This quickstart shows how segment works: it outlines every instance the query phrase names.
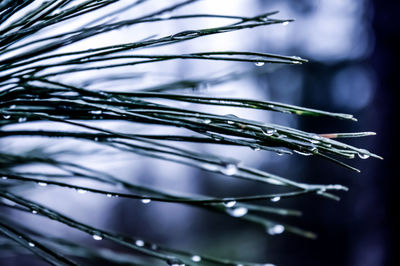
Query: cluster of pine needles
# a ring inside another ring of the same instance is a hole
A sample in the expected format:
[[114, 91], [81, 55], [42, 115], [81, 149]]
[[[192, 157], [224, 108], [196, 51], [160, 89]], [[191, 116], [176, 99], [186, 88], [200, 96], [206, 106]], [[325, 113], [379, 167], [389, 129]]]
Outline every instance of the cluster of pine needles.
[[[335, 119], [356, 120], [352, 115], [328, 112], [275, 102], [236, 98], [209, 97], [195, 94], [196, 89], [206, 85], [211, 86], [233, 80], [235, 75], [204, 79], [184, 79], [145, 88], [118, 91], [118, 85], [111, 90], [92, 89], [91, 85], [124, 80], [130, 76], [113, 74], [71, 82], [64, 77], [92, 71], [119, 69], [169, 60], [193, 60], [251, 62], [257, 64], [301, 64], [308, 61], [299, 57], [243, 51], [215, 51], [181, 54], [152, 54], [150, 48], [171, 45], [206, 36], [271, 25], [288, 23], [293, 20], [272, 18], [278, 12], [271, 12], [252, 17], [232, 16], [213, 14], [196, 14], [174, 15], [175, 11], [197, 1], [193, 0], [183, 1], [158, 9], [156, 3], [153, 13], [137, 15], [135, 8], [152, 0], [127, 1], [120, 9], [111, 8], [122, 1], [114, 0], [50, 0], [46, 1], [28, 0], [2, 0], [0, 4], [0, 137], [3, 144], [16, 137], [34, 138], [71, 139], [87, 142], [124, 152], [186, 165], [208, 171], [273, 187], [285, 187], [287, 191], [278, 193], [223, 198], [167, 192], [120, 179], [115, 176], [85, 166], [85, 162], [73, 163], [57, 159], [52, 153], [35, 150], [21, 154], [2, 147], [0, 151], [0, 195], [1, 203], [0, 223], [1, 247], [17, 254], [28, 250], [53, 265], [77, 265], [72, 258], [94, 259], [114, 264], [148, 265], [160, 260], [172, 265], [268, 265], [213, 257], [193, 252], [177, 250], [138, 238], [104, 230], [78, 221], [63, 214], [59, 211], [29, 199], [18, 191], [21, 186], [37, 189], [41, 186], [56, 186], [82, 193], [92, 193], [141, 201], [145, 204], [154, 201], [183, 204], [216, 212], [260, 226], [271, 234], [292, 233], [308, 238], [315, 238], [315, 233], [269, 218], [269, 214], [300, 216], [300, 211], [267, 206], [259, 202], [276, 201], [284, 198], [312, 194], [337, 200], [336, 192], [348, 188], [335, 184], [322, 185], [301, 183], [244, 165], [234, 158], [223, 157], [171, 144], [178, 142], [237, 146], [283, 154], [297, 154], [321, 157], [353, 170], [358, 171], [342, 159], [380, 157], [366, 150], [343, 143], [336, 139], [372, 135], [372, 132], [351, 133], [317, 134], [275, 124], [250, 120], [231, 115], [223, 115], [186, 109], [177, 103], [189, 103], [289, 113], [295, 115], [330, 117]], [[80, 50], [60, 51], [90, 38], [124, 28], [134, 29], [137, 25], [167, 21], [210, 18], [227, 21], [227, 25], [210, 28], [189, 29], [166, 36], [152, 36], [138, 41]], [[7, 208], [45, 217], [90, 235], [96, 240], [107, 240], [134, 250], [132, 254], [96, 248], [42, 234], [6, 215]], [[98, 121], [117, 121], [148, 126], [160, 126], [185, 129], [182, 134], [140, 134], [108, 128]], [[57, 27], [95, 13], [102, 14], [86, 24], [72, 30], [56, 31]], [[47, 165], [59, 169], [63, 174], [44, 171], [30, 172], [20, 171], [18, 167], [33, 164]], [[40, 123], [44, 121], [55, 125], [46, 128], [56, 128], [60, 124], [68, 125], [71, 130], [60, 130], [19, 128], [18, 125]], [[88, 180], [106, 185], [111, 189], [100, 189], [95, 186], [76, 185], [76, 180]], [[131, 19], [108, 19], [130, 9]]]

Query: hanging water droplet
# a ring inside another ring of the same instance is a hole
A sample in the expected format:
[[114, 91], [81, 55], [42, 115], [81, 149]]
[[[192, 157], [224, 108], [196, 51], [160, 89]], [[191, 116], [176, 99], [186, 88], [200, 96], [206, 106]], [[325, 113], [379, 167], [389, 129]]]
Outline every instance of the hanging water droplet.
[[215, 141], [220, 141], [224, 139], [222, 136], [217, 135], [213, 134], [212, 136], [211, 134], [212, 139], [217, 140]]
[[274, 224], [276, 225], [270, 226], [267, 228], [267, 233], [271, 235], [275, 235], [280, 234], [284, 232], [285, 228], [284, 226], [279, 224]]
[[9, 179], [5, 176], [2, 176], [1, 179], [5, 180]]
[[236, 204], [236, 201], [227, 201], [229, 202], [225, 202], [223, 203], [225, 207], [231, 208], [232, 207]]
[[32, 214], [36, 214], [39, 213], [35, 210], [32, 210], [31, 212]]
[[274, 129], [266, 128], [268, 129], [262, 129], [263, 134], [267, 136], [271, 136], [277, 131]]
[[203, 123], [208, 124], [212, 123], [211, 122], [211, 120], [209, 119], [204, 119]]
[[201, 261], [201, 257], [197, 255], [193, 255], [195, 256], [191, 256], [193, 257], [191, 258], [193, 262], [200, 262]]
[[112, 196], [112, 194], [106, 194], [107, 197], [111, 198]]
[[99, 139], [98, 137], [95, 137], [93, 140], [97, 142]]
[[259, 151], [262, 149], [260, 147], [256, 146], [255, 146], [251, 148], [255, 151]]
[[247, 214], [248, 210], [248, 209], [243, 207], [239, 207], [237, 208], [232, 208], [226, 209], [226, 212], [230, 215], [234, 217], [241, 217]]
[[93, 236], [92, 236], [94, 240], [98, 241], [103, 239], [102, 236], [94, 234]]
[[91, 110], [90, 113], [93, 114], [98, 115], [102, 114], [102, 110]]
[[255, 65], [259, 67], [263, 66], [265, 63], [263, 62], [256, 62]]
[[76, 191], [80, 194], [85, 194], [87, 191], [83, 189], [77, 189]]
[[237, 173], [238, 169], [237, 165], [232, 163], [229, 163], [225, 165], [221, 170], [222, 173], [226, 175], [231, 176]]
[[366, 153], [358, 153], [358, 157], [362, 159], [366, 159], [370, 157], [370, 155]]
[[231, 125], [235, 123], [236, 122], [228, 120], [227, 123]]
[[9, 119], [11, 116], [12, 115], [4, 114], [2, 115], [4, 119]]
[[313, 154], [311, 153], [307, 151], [307, 152], [304, 151], [292, 150], [296, 153], [304, 156], [309, 156]]
[[40, 186], [44, 187], [47, 186], [47, 183], [43, 182], [38, 182], [37, 184]]
[[140, 240], [136, 240], [135, 243], [138, 247], [143, 247], [145, 243], [143, 242], [145, 241]]
[[14, 104], [10, 106], [9, 109], [15, 109], [16, 107], [16, 105]]
[[271, 202], [276, 202], [280, 201], [281, 198], [279, 196], [271, 198]]
[[151, 199], [143, 199], [140, 201], [144, 204], [147, 204], [151, 202]]
[[27, 244], [31, 247], [35, 247], [35, 244], [31, 242], [30, 242]]
[[19, 123], [25, 122], [27, 119], [26, 117], [19, 117], [18, 120]]
[[282, 23], [283, 26], [287, 26], [289, 23], [290, 22], [286, 21]]

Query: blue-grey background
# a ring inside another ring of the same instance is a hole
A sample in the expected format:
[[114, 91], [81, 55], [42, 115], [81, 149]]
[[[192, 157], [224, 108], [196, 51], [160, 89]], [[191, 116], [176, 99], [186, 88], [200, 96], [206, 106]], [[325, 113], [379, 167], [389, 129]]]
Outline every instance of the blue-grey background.
[[[398, 209], [396, 205], [395, 142], [395, 92], [397, 88], [396, 65], [399, 59], [398, 54], [399, 23], [395, 20], [397, 3], [393, 1], [354, 0], [248, 1], [214, 1], [208, 0], [181, 10], [176, 13], [214, 13], [252, 15], [272, 10], [279, 10], [278, 18], [295, 18], [295, 22], [286, 26], [278, 25], [209, 37], [153, 51], [176, 53], [210, 50], [244, 50], [296, 55], [309, 59], [309, 63], [299, 66], [256, 66], [249, 63], [178, 61], [145, 66], [131, 71], [150, 73], [134, 82], [117, 84], [122, 89], [141, 88], [156, 83], [180, 78], [212, 76], [232, 72], [258, 71], [263, 73], [247, 76], [237, 81], [205, 89], [202, 93], [220, 96], [242, 97], [277, 101], [337, 112], [353, 113], [358, 119], [358, 123], [330, 119], [295, 117], [285, 114], [275, 114], [208, 107], [204, 110], [223, 113], [232, 113], [240, 116], [283, 124], [318, 133], [362, 131], [376, 131], [378, 136], [348, 141], [383, 156], [385, 160], [356, 160], [351, 162], [363, 172], [358, 174], [319, 159], [295, 156], [282, 156], [240, 148], [189, 146], [198, 150], [236, 157], [248, 164], [279, 175], [310, 183], [340, 183], [349, 187], [351, 191], [341, 194], [343, 200], [336, 202], [312, 196], [283, 200], [275, 204], [281, 207], [295, 208], [304, 211], [303, 217], [283, 220], [319, 233], [318, 240], [309, 240], [288, 234], [269, 236], [264, 230], [225, 216], [187, 207], [162, 203], [143, 204], [132, 200], [112, 199], [87, 194], [81, 195], [64, 189], [48, 188], [30, 193], [31, 198], [55, 207], [80, 220], [111, 230], [122, 232], [181, 249], [196, 250], [200, 253], [253, 261], [266, 261], [279, 265], [346, 265], [359, 266], [396, 265], [395, 241], [397, 232], [394, 214]], [[134, 156], [113, 154], [112, 159], [95, 152], [97, 148], [81, 146], [73, 142], [65, 142], [51, 148], [57, 151], [75, 146], [74, 151], [85, 149], [90, 154], [78, 159], [88, 165], [140, 183], [182, 191], [202, 193], [212, 195], [240, 195], [270, 191], [258, 185], [209, 174], [186, 167]], [[161, 36], [173, 32], [200, 27], [211, 26], [222, 21], [182, 21], [166, 23], [162, 26], [134, 27], [134, 36], [119, 32], [112, 35], [125, 40], [150, 36], [154, 30]], [[86, 235], [42, 219], [15, 214], [28, 220], [35, 227], [48, 230], [53, 234], [95, 245], [113, 247], [104, 241], [95, 242]], [[27, 265], [23, 255], [17, 258], [4, 256], [0, 265]], [[127, 129], [146, 132], [148, 128], [137, 125]], [[10, 147], [17, 150], [28, 143], [10, 143]], [[43, 265], [41, 261], [29, 258], [29, 265]], [[69, 76], [65, 80], [79, 80], [80, 76]], [[74, 161], [74, 156], [65, 154], [65, 159]], [[156, 128], [151, 132], [163, 132], [164, 128]], [[120, 128], [126, 125], [109, 125]], [[32, 141], [32, 147], [40, 141]]]

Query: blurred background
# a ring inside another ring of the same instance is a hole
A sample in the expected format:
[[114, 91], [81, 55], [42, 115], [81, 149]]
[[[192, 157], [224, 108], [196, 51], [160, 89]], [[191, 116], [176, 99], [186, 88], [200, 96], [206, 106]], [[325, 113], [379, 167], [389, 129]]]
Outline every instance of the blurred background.
[[[137, 73], [136, 80], [112, 85], [125, 90], [139, 89], [180, 79], [201, 78], [216, 78], [229, 75], [237, 78], [221, 84], [207, 84], [195, 91], [186, 92], [206, 95], [240, 97], [276, 101], [329, 111], [355, 114], [358, 122], [318, 118], [296, 117], [292, 115], [229, 108], [205, 107], [204, 111], [228, 114], [285, 125], [316, 133], [375, 131], [378, 136], [346, 141], [383, 156], [385, 160], [354, 160], [349, 163], [362, 170], [359, 174], [317, 158], [306, 158], [300, 155], [280, 156], [264, 151], [257, 152], [247, 148], [186, 144], [191, 148], [236, 158], [251, 166], [301, 182], [329, 184], [339, 183], [349, 187], [350, 191], [340, 195], [342, 200], [338, 202], [314, 196], [286, 199], [270, 205], [301, 210], [304, 216], [282, 220], [318, 233], [318, 240], [309, 240], [290, 234], [268, 235], [263, 228], [258, 228], [241, 221], [218, 214], [174, 204], [159, 203], [143, 204], [135, 200], [111, 199], [89, 194], [78, 195], [74, 192], [59, 188], [44, 188], [30, 192], [30, 198], [57, 208], [83, 222], [87, 222], [112, 231], [122, 232], [176, 248], [240, 260], [267, 261], [277, 265], [346, 265], [359, 266], [398, 265], [395, 242], [398, 222], [393, 215], [398, 208], [395, 197], [398, 182], [395, 178], [395, 148], [393, 143], [395, 128], [395, 91], [397, 84], [395, 65], [398, 61], [399, 24], [394, 18], [399, 3], [392, 1], [354, 0], [300, 0], [296, 1], [228, 0], [215, 1], [205, 0], [178, 10], [172, 14], [204, 13], [251, 16], [269, 11], [280, 10], [274, 18], [295, 19], [294, 23], [276, 25], [207, 37], [173, 45], [145, 50], [149, 53], [183, 53], [220, 50], [242, 50], [301, 56], [311, 61], [303, 65], [267, 65], [259, 66], [249, 63], [184, 60], [142, 65], [124, 71], [129, 74]], [[219, 196], [246, 195], [269, 192], [269, 188], [219, 175], [206, 173], [186, 166], [124, 154], [102, 155], [102, 147], [91, 144], [81, 145], [75, 141], [55, 142], [33, 139], [29, 142], [7, 139], [0, 142], [16, 152], [41, 147], [58, 154], [59, 158], [71, 161], [77, 160], [76, 155], [61, 152], [73, 146], [73, 152], [86, 152], [78, 158], [88, 166], [111, 173], [128, 180], [161, 188]], [[169, 21], [123, 29], [110, 36], [76, 44], [85, 47], [106, 44], [112, 40], [125, 41], [139, 40], [156, 34], [162, 36], [186, 30], [226, 24], [227, 20], [215, 19]], [[40, 230], [44, 227], [55, 235], [102, 246], [112, 247], [104, 241], [93, 243], [92, 239], [64, 226], [35, 217], [14, 213], [18, 217], [31, 221], [33, 226]], [[122, 18], [151, 11], [155, 4], [147, 4], [121, 14]], [[62, 79], [76, 84], [99, 73], [65, 75]], [[21, 265], [26, 262], [23, 257], [2, 257], [0, 265]], [[139, 124], [126, 129], [146, 134], [149, 128]], [[151, 127], [152, 132], [164, 132], [171, 129]], [[30, 265], [43, 265], [41, 261], [29, 260]], [[110, 127], [120, 128], [126, 126], [110, 123]], [[37, 128], [47, 127], [45, 123], [36, 123]], [[92, 89], [107, 89], [109, 83], [102, 86]], [[188, 104], [186, 108], [200, 108]]]

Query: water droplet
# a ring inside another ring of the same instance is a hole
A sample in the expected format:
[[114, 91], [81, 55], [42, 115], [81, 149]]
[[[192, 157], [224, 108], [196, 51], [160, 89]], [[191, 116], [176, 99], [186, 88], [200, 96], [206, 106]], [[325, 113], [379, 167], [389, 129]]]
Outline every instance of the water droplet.
[[92, 236], [94, 240], [98, 241], [104, 239], [99, 235], [94, 234], [93, 236]]
[[5, 180], [9, 179], [5, 176], [2, 176], [1, 179]]
[[8, 119], [12, 116], [10, 115], [8, 115], [4, 114], [2, 115], [4, 119]]
[[83, 189], [77, 189], [76, 191], [80, 194], [85, 194], [87, 191]]
[[225, 116], [229, 118], [234, 118], [235, 119], [239, 118], [239, 117], [233, 114], [226, 114]]
[[98, 115], [102, 114], [102, 110], [93, 110], [89, 112], [92, 114]]
[[339, 190], [343, 190], [348, 191], [348, 188], [342, 185], [338, 184], [333, 184], [335, 185], [327, 185], [326, 187], [329, 189]]
[[144, 204], [147, 204], [151, 202], [151, 199], [143, 199], [140, 201]]
[[243, 207], [239, 207], [237, 208], [232, 208], [226, 209], [226, 212], [230, 215], [234, 217], [241, 217], [247, 214], [248, 210], [248, 209]]
[[229, 163], [225, 165], [226, 166], [221, 169], [221, 172], [226, 175], [231, 176], [237, 173], [238, 169], [237, 165], [232, 163]]
[[217, 140], [215, 141], [220, 141], [224, 139], [222, 136], [217, 135], [213, 134], [212, 136], [211, 134], [212, 139]]
[[232, 207], [236, 204], [236, 201], [227, 201], [229, 202], [225, 202], [223, 203], [225, 207], [231, 208]]
[[255, 146], [251, 148], [255, 151], [259, 151], [262, 149], [260, 147], [256, 146]]
[[138, 247], [143, 247], [145, 243], [143, 242], [145, 241], [140, 240], [136, 240], [135, 243]]
[[171, 16], [171, 12], [167, 12], [163, 13], [160, 15], [159, 16], [160, 19], [169, 19]]
[[95, 137], [93, 140], [97, 142], [99, 139], [98, 137]]
[[304, 151], [292, 150], [296, 153], [304, 156], [308, 156], [312, 155], [312, 153], [307, 151], [307, 152]]
[[312, 135], [312, 138], [316, 140], [320, 140], [323, 138], [321, 136], [314, 134], [316, 135]]
[[280, 201], [281, 198], [278, 196], [279, 197], [275, 197], [271, 198], [271, 202], [276, 202]]
[[283, 26], [287, 26], [289, 23], [290, 22], [286, 21], [282, 23]]
[[193, 262], [200, 262], [201, 261], [201, 257], [197, 255], [193, 255], [195, 256], [191, 256], [193, 257], [191, 258]]
[[265, 181], [271, 184], [278, 185], [284, 185], [284, 183], [274, 178], [266, 178]]
[[370, 155], [366, 153], [358, 153], [358, 157], [362, 159], [366, 159], [370, 157]]
[[267, 233], [271, 235], [275, 235], [280, 234], [284, 232], [285, 228], [284, 226], [279, 224], [274, 224], [276, 225], [270, 226], [267, 228]]
[[209, 119], [204, 119], [203, 123], [208, 124], [212, 123], [211, 122], [211, 120]]
[[9, 109], [15, 109], [16, 107], [16, 105], [14, 104], [10, 106]]
[[38, 182], [37, 184], [40, 186], [44, 187], [47, 186], [47, 183], [43, 182]]
[[31, 247], [35, 247], [35, 244], [31, 242], [30, 242], [27, 244]]
[[27, 118], [25, 117], [19, 117], [18, 120], [19, 124], [20, 123], [26, 122]]
[[263, 62], [256, 62], [255, 65], [259, 67], [263, 66], [265, 63]]
[[36, 214], [39, 213], [35, 210], [32, 210], [31, 212], [32, 214]]
[[236, 122], [228, 120], [227, 123], [231, 125], [235, 123]]
[[268, 129], [262, 129], [263, 134], [267, 136], [271, 136], [272, 135], [277, 131], [274, 129], [266, 128]]
[[106, 194], [107, 197], [111, 198], [112, 196], [112, 194]]

